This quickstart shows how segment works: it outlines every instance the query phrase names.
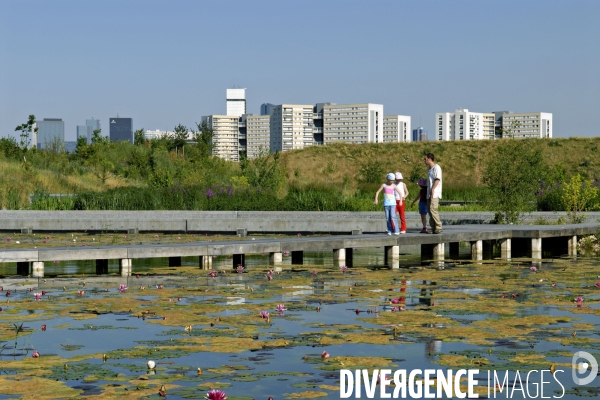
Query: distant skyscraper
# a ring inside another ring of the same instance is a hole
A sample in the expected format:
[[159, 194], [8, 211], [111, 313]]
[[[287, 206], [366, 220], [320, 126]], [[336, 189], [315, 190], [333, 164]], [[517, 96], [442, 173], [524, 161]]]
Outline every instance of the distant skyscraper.
[[44, 121], [37, 121], [38, 134], [37, 135], [37, 145], [38, 149], [51, 149], [58, 145], [64, 145], [64, 122], [62, 119], [50, 118], [44, 118]]
[[91, 143], [92, 132], [92, 128], [91, 126], [83, 125], [78, 125], [77, 128], [77, 133], [76, 137], [78, 141], [81, 137], [85, 138], [87, 144]]
[[413, 142], [420, 141], [427, 141], [428, 137], [427, 136], [427, 131], [422, 127], [418, 127], [420, 128], [413, 129], [412, 132], [412, 140]]
[[274, 104], [268, 103], [263, 103], [261, 106], [260, 111], [260, 115], [270, 115], [271, 111], [275, 106]]
[[245, 88], [238, 89], [227, 89], [226, 92], [227, 103], [226, 116], [235, 116], [240, 117], [244, 114], [246, 114], [246, 103]]
[[132, 118], [110, 118], [109, 123], [110, 129], [110, 133], [109, 135], [110, 141], [128, 141], [133, 144], [133, 127]]

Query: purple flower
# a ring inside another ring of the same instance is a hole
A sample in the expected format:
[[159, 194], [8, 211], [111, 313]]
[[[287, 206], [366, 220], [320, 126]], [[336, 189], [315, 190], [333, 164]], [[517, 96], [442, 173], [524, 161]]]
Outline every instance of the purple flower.
[[34, 293], [35, 300], [40, 301], [38, 300], [42, 300], [41, 299], [42, 294], [40, 293]]
[[214, 196], [214, 193], [209, 187], [206, 191], [206, 197], [210, 199], [211, 198]]
[[340, 268], [343, 274], [344, 273], [347, 271], [348, 267], [345, 265], [341, 265]]
[[228, 196], [232, 196], [234, 192], [232, 186], [230, 186], [232, 185], [228, 186], [227, 192]]
[[576, 303], [583, 303], [584, 299], [581, 297], [577, 297], [575, 300]]
[[126, 285], [122, 284], [121, 284], [119, 288], [120, 292], [126, 292], [124, 291], [128, 289], [127, 288]]
[[537, 268], [534, 266], [533, 266], [529, 269], [533, 272], [537, 272]]
[[207, 400], [226, 400], [227, 396], [225, 392], [217, 389], [213, 389], [215, 390], [210, 390], [207, 394], [205, 398]]
[[278, 304], [276, 308], [277, 311], [281, 313], [282, 312], [286, 310], [284, 304]]
[[265, 319], [269, 318], [269, 312], [267, 311], [262, 311], [261, 310], [260, 315], [263, 319]]

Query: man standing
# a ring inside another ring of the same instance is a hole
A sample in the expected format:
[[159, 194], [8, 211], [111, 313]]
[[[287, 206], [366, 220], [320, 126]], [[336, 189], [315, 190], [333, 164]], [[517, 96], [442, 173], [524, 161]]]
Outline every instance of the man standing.
[[438, 212], [439, 202], [442, 197], [442, 171], [440, 166], [434, 162], [434, 155], [431, 153], [427, 153], [424, 158], [424, 162], [429, 167], [428, 174], [427, 197], [428, 210], [430, 217], [430, 224], [432, 229], [432, 233], [437, 234], [442, 233], [442, 223]]

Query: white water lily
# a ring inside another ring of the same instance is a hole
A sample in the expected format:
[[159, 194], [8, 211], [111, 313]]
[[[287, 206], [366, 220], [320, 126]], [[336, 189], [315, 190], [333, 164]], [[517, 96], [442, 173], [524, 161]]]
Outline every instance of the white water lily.
[[149, 369], [154, 369], [156, 365], [157, 364], [153, 361], [151, 360], [147, 362], [147, 365]]

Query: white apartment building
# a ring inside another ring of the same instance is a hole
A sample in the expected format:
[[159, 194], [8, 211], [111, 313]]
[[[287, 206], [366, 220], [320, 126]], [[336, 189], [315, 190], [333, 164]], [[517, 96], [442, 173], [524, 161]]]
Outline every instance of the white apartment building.
[[226, 98], [227, 102], [226, 109], [226, 116], [235, 116], [240, 117], [244, 114], [246, 114], [246, 101], [245, 88], [238, 88], [236, 89], [226, 89]]
[[552, 113], [538, 112], [532, 112], [530, 113], [507, 113], [502, 115], [502, 127], [503, 137], [516, 138], [552, 138]]
[[[471, 112], [467, 109], [458, 109], [452, 113], [436, 113], [436, 140], [444, 141], [455, 140], [477, 140], [491, 138], [484, 135], [484, 113], [479, 113]], [[489, 113], [492, 117], [492, 132], [493, 130], [494, 113]], [[489, 132], [485, 132], [489, 135]]]
[[247, 115], [246, 120], [246, 139], [247, 157], [250, 159], [258, 157], [261, 151], [270, 152], [270, 115]]
[[239, 161], [239, 116], [215, 115], [211, 115], [202, 117], [202, 121], [207, 123], [207, 124], [213, 131], [213, 135], [212, 146], [213, 144], [212, 154], [225, 160], [232, 161]]
[[[173, 137], [176, 133], [173, 131], [151, 130], [145, 130], [144, 133], [144, 139], [147, 140], [152, 140], [159, 139], [163, 137]], [[191, 141], [195, 139], [195, 132], [191, 131], [187, 131], [187, 141]]]
[[343, 105], [329, 104], [323, 106], [323, 145], [339, 142], [355, 144], [370, 143], [382, 143], [384, 134], [383, 129], [383, 105], [379, 104], [364, 103], [360, 104], [341, 104]]
[[411, 142], [411, 116], [395, 115], [384, 116], [383, 129], [383, 143], [406, 142]]
[[313, 133], [313, 105], [282, 104], [273, 107], [271, 111], [270, 120], [270, 152], [300, 149], [314, 144]]

